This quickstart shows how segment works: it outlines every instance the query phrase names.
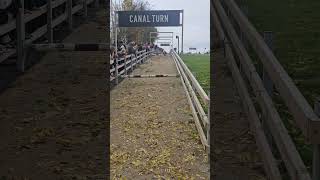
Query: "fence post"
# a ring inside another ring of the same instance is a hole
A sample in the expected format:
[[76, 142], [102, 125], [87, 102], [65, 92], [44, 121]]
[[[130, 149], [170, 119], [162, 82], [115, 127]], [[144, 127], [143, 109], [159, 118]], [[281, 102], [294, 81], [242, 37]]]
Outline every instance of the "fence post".
[[144, 60], [145, 54], [142, 52], [141, 51], [139, 57], [140, 55], [140, 64], [143, 64], [144, 62]]
[[140, 59], [139, 58], [138, 59], [139, 55], [140, 54], [136, 53], [134, 54], [137, 59], [137, 65], [141, 64], [140, 63]]
[[[208, 151], [209, 157], [208, 155], [209, 161], [210, 163], [210, 124], [211, 126], [210, 119], [210, 101], [209, 101], [208, 106], [208, 110], [207, 114], [208, 114], [207, 116], [209, 124], [208, 122], [207, 127], [207, 142], [209, 146]], [[208, 96], [210, 100], [210, 92], [209, 90], [208, 95]]]
[[88, 11], [87, 8], [87, 0], [83, 0], [83, 3], [84, 15], [83, 15], [86, 20], [87, 20]]
[[[264, 67], [262, 67], [263, 69], [263, 78], [262, 76], [264, 86], [267, 92], [272, 99], [273, 95], [273, 83]], [[266, 122], [268, 118], [267, 119], [268, 114], [264, 111], [263, 112], [262, 125], [264, 130], [266, 134], [266, 136], [269, 142], [269, 144], [272, 150], [274, 150], [274, 145], [273, 138], [270, 132], [270, 130]], [[274, 50], [273, 45], [273, 32], [269, 31], [265, 31], [263, 35], [265, 41], [268, 46], [272, 51]]]
[[125, 75], [127, 75], [127, 67], [126, 63], [127, 61], [127, 57], [124, 57], [124, 63]]
[[147, 51], [145, 49], [143, 52], [144, 56], [143, 57], [143, 63], [147, 62], [148, 55], [149, 55]]
[[25, 70], [25, 61], [24, 56], [25, 38], [25, 32], [24, 13], [24, 2], [23, 0], [19, 0], [19, 8], [17, 14], [16, 21], [17, 45], [17, 60], [16, 64], [18, 71], [24, 72]]
[[48, 0], [47, 3], [47, 37], [48, 43], [52, 43], [53, 41], [53, 35], [52, 20], [52, 0]]
[[[268, 93], [271, 98], [273, 97], [273, 83], [268, 74], [265, 70], [265, 68], [263, 68], [263, 82], [266, 89]], [[271, 50], [272, 52], [274, 49], [273, 43], [273, 39], [274, 37], [273, 32], [269, 31], [265, 31], [264, 34], [264, 39], [266, 43], [269, 47]]]
[[119, 57], [115, 58], [115, 83], [117, 86], [118, 82], [118, 58]]
[[99, 0], [95, 0], [95, 8], [99, 8], [99, 2], [100, 4]]
[[146, 62], [148, 57], [148, 53], [145, 51], [142, 53], [144, 54], [143, 59], [143, 63], [145, 63]]
[[133, 56], [131, 55], [130, 57], [131, 61], [130, 66], [131, 64], [131, 74], [133, 71]]
[[141, 53], [140, 51], [141, 59], [141, 64], [143, 64], [145, 60], [144, 57], [145, 59], [146, 55], [143, 51]]
[[71, 32], [73, 28], [72, 15], [72, 8], [73, 10], [72, 4], [72, 0], [67, 0], [67, 13], [68, 19], [67, 17], [68, 21], [68, 28]]
[[[313, 174], [313, 180], [319, 180], [320, 178], [320, 145], [318, 144], [313, 144], [313, 160], [312, 164], [313, 168], [312, 170]], [[320, 98], [319, 96], [316, 100], [314, 107], [315, 112], [319, 118], [320, 116]]]

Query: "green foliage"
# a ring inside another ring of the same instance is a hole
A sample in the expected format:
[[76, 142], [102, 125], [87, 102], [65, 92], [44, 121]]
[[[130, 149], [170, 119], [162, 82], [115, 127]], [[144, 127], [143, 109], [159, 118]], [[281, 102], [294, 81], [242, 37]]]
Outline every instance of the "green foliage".
[[[274, 44], [275, 48], [275, 54], [279, 61], [292, 79], [294, 80], [299, 89], [312, 106], [315, 97], [320, 95], [320, 39], [320, 25], [319, 21], [320, 17], [318, 10], [320, 7], [320, 1], [316, 0], [310, 0], [306, 1], [298, 0], [262, 0], [258, 1], [254, 0], [248, 0], [247, 3], [249, 11], [249, 18], [259, 32], [268, 31], [273, 31], [275, 34], [275, 40]], [[312, 149], [310, 145], [306, 144], [305, 140], [302, 134], [296, 126], [290, 114], [282, 104], [277, 103], [278, 108], [282, 118], [292, 138], [296, 145], [299, 152], [307, 167], [310, 168], [312, 161]]]
[[320, 25], [319, 21], [320, 17], [318, 10], [320, 7], [320, 1], [316, 0], [301, 1], [299, 0], [284, 0], [280, 1], [276, 0], [262, 0], [258, 1], [252, 0], [248, 0], [247, 3], [249, 7], [249, 19], [255, 26], [259, 32], [268, 31], [273, 31], [275, 34], [275, 55], [288, 73], [293, 79], [308, 101], [312, 104], [315, 97], [320, 94], [320, 43]]

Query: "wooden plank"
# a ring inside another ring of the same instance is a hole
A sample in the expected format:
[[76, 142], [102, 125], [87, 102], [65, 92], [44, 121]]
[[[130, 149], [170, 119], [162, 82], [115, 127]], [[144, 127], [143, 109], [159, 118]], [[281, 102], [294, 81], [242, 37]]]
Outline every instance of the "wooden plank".
[[65, 13], [59, 16], [55, 19], [53, 21], [52, 26], [55, 27], [57, 26], [67, 19], [67, 14]]
[[196, 79], [188, 68], [183, 62], [183, 61], [175, 51], [172, 52], [175, 53], [177, 57], [177, 59], [182, 65], [182, 67], [186, 73], [189, 78], [190, 78], [193, 85], [196, 89], [198, 94], [199, 94], [206, 106], [209, 102], [209, 99], [207, 95]]
[[87, 4], [90, 4], [94, 2], [94, 0], [87, 0]]
[[280, 92], [281, 96], [288, 107], [294, 118], [297, 124], [302, 131], [307, 140], [313, 143], [320, 143], [320, 135], [319, 131], [320, 127], [320, 120], [314, 113], [312, 108], [295, 85], [292, 80], [287, 73], [283, 68], [274, 55], [263, 39], [254, 27], [244, 15], [233, 0], [225, 0], [224, 2], [227, 6], [230, 12], [240, 27], [242, 31], [259, 57], [269, 75], [278, 91]]
[[41, 37], [46, 34], [47, 30], [46, 24], [45, 26], [43, 26], [39, 28], [31, 34], [31, 38], [27, 40], [26, 39], [26, 44], [32, 44], [32, 42], [33, 42]]
[[68, 27], [69, 31], [72, 31], [73, 27], [73, 15], [72, 17], [73, 13], [72, 0], [67, 0], [67, 4], [66, 8], [67, 12], [67, 19]]
[[16, 54], [17, 50], [16, 52], [16, 49], [8, 49], [7, 51], [2, 53], [0, 56], [0, 63], [4, 61], [15, 54]]
[[240, 62], [249, 81], [253, 89], [256, 96], [257, 96], [259, 105], [268, 112], [267, 121], [269, 127], [273, 127], [270, 130], [274, 138], [279, 151], [283, 160], [292, 179], [310, 180], [310, 177], [306, 168], [300, 156], [279, 115], [275, 108], [271, 99], [264, 87], [261, 79], [256, 71], [251, 59], [237, 35], [230, 22], [219, 1], [214, 1], [215, 9], [218, 13], [220, 18], [220, 21], [232, 43], [236, 54], [241, 60]]
[[[185, 81], [187, 88], [189, 91], [189, 93], [191, 96], [197, 110], [199, 110], [196, 112], [198, 112], [204, 126], [205, 126], [206, 128], [209, 123], [209, 121], [207, 115], [206, 115], [202, 106], [196, 94], [193, 89], [193, 88], [189, 82], [189, 80], [184, 78], [187, 78], [187, 76], [186, 76], [184, 71], [182, 70], [184, 69], [180, 69], [182, 74], [184, 74], [183, 78]], [[179, 65], [180, 68], [182, 66], [178, 60], [177, 62]], [[174, 56], [177, 54], [173, 54]], [[174, 57], [177, 58], [179, 57]]]
[[[245, 107], [245, 108], [248, 118], [250, 121], [251, 130], [254, 132], [257, 146], [258, 146], [259, 152], [261, 152], [261, 156], [264, 163], [264, 167], [266, 171], [269, 178], [269, 179], [276, 180], [280, 180], [282, 179], [281, 174], [278, 168], [277, 163], [273, 155], [269, 144], [268, 143], [266, 135], [265, 135], [263, 130], [257, 113], [251, 100], [243, 79], [242, 78], [239, 70], [236, 64], [235, 60], [230, 58], [228, 62], [229, 68], [231, 69], [233, 77], [241, 96], [243, 101], [242, 102]], [[230, 48], [228, 44], [227, 46], [227, 53], [230, 54], [232, 53]]]
[[[266, 71], [264, 67], [263, 66], [262, 79], [263, 83], [266, 90], [270, 97], [273, 98], [274, 96], [274, 88], [273, 83], [269, 76], [268, 72]], [[272, 136], [270, 134], [270, 130], [268, 130], [272, 127], [268, 127], [268, 126], [266, 122], [267, 118], [265, 118], [267, 115], [265, 111], [262, 111], [262, 125], [264, 129], [267, 136], [268, 141], [270, 144], [272, 148], [273, 143], [274, 144]], [[271, 50], [273, 51], [273, 33], [271, 32], [264, 32], [263, 37], [264, 35], [264, 39]]]
[[[49, 23], [48, 24], [39, 28], [31, 34], [32, 38], [28, 39], [25, 43], [29, 43], [29, 44], [38, 39], [46, 33], [48, 33], [47, 37], [49, 42], [49, 43], [53, 41], [53, 36], [52, 29], [66, 20], [67, 16], [66, 14], [61, 15], [53, 21], [49, 21], [52, 20], [52, 9], [66, 2], [66, 0], [56, 0], [52, 2], [51, 1], [53, 0], [50, 0], [49, 3], [41, 7], [40, 6], [40, 10], [32, 11], [32, 13], [30, 14], [22, 14], [25, 16], [21, 23], [25, 24], [26, 23], [31, 21], [47, 12], [49, 8], [50, 5], [51, 7], [51, 14], [49, 10], [47, 19]], [[17, 19], [5, 24], [0, 26], [0, 36], [5, 34], [15, 29], [17, 26], [16, 24], [18, 20]], [[10, 50], [0, 56], [0, 62], [4, 61], [5, 60], [16, 53], [16, 51]], [[72, 14], [74, 14], [81, 10], [84, 6], [82, 5], [78, 5], [72, 8]], [[87, 1], [88, 5], [94, 1], [90, 0], [92, 1]], [[45, 28], [46, 25], [46, 29]]]
[[17, 68], [20, 72], [24, 72], [25, 70], [25, 62], [24, 53], [25, 35], [25, 31], [24, 14], [24, 4], [21, 3], [21, 7], [19, 7], [17, 15], [16, 22], [17, 32], [16, 30], [17, 36], [17, 60], [16, 64]]
[[83, 9], [83, 4], [79, 4], [75, 6], [72, 8], [72, 15], [78, 12]]
[[131, 60], [130, 58], [127, 62], [126, 60], [126, 64], [131, 64]]
[[115, 64], [115, 83], [117, 86], [118, 82], [118, 75], [119, 77], [118, 70], [118, 58], [116, 58], [115, 61], [116, 61]]
[[[241, 97], [243, 105], [249, 120], [251, 129], [254, 133], [257, 146], [264, 164], [264, 168], [267, 175], [269, 179], [274, 180], [281, 180], [281, 174], [278, 168], [276, 160], [273, 155], [270, 147], [267, 141], [267, 139], [263, 131], [259, 118], [252, 101], [244, 81], [238, 68], [231, 49], [228, 43], [226, 49], [228, 56], [228, 65], [231, 70], [234, 81], [237, 87], [239, 93]], [[223, 39], [225, 36], [222, 29], [221, 25], [217, 17], [215, 12], [212, 14], [213, 20], [218, 31], [220, 32], [221, 36], [220, 38]]]
[[[38, 29], [31, 34], [31, 38], [25, 41], [25, 44], [29, 44], [36, 40], [42, 36], [47, 32], [46, 26], [47, 25], [43, 26]], [[64, 14], [55, 19], [52, 23], [52, 27], [54, 27], [58, 25], [63, 22], [66, 18], [66, 15]], [[16, 53], [17, 51], [13, 50], [6, 53], [4, 53], [4, 54], [0, 56], [0, 62], [4, 61], [5, 60]], [[2, 32], [14, 30], [16, 26], [16, 22], [12, 22], [8, 24], [10, 26], [3, 26], [8, 29], [5, 29], [7, 30], [1, 32], [2, 34]], [[24, 22], [25, 23], [26, 23], [25, 19]], [[56, 0], [57, 2], [59, 1], [57, 0]], [[29, 20], [31, 19], [32, 20], [30, 17]], [[14, 24], [14, 26], [11, 25]], [[23, 26], [22, 24], [21, 26]]]
[[61, 5], [67, 1], [65, 0], [54, 0], [52, 6], [52, 8], [55, 8]]
[[127, 71], [127, 59], [129, 58], [125, 58], [125, 60], [123, 64], [124, 64], [124, 68], [125, 74], [126, 76], [128, 72]]
[[200, 124], [199, 117], [198, 119], [197, 113], [194, 107], [188, 90], [185, 83], [183, 76], [182, 68], [180, 67], [175, 56], [172, 56], [174, 61], [179, 74], [185, 91], [187, 96], [188, 101], [193, 115], [195, 121], [196, 127], [199, 133], [200, 139], [205, 149], [209, 147], [209, 145], [207, 141], [204, 133], [202, 128]]
[[52, 0], [48, 0], [47, 3], [47, 37], [48, 43], [52, 43], [53, 41], [53, 33], [52, 18]]
[[130, 68], [131, 66], [131, 72], [133, 72], [133, 70], [134, 66], [133, 68], [134, 60], [131, 55], [131, 59], [130, 57], [131, 61]]
[[119, 74], [119, 75], [123, 75], [125, 72], [125, 70], [122, 70]]
[[0, 26], [0, 36], [4, 35], [9, 32], [15, 29], [16, 27], [16, 22], [17, 20], [15, 19], [10, 22], [6, 24]]
[[124, 68], [124, 64], [120, 64], [119, 66], [118, 64], [118, 69], [122, 68], [123, 66]]
[[83, 3], [84, 15], [83, 15], [85, 19], [87, 19], [88, 13], [87, 4], [87, 0], [83, 0]]
[[95, 5], [94, 3], [95, 7], [95, 8], [99, 8], [99, 3], [100, 5], [99, 0], [95, 0]]
[[[312, 175], [313, 180], [317, 180], [320, 179], [320, 144], [313, 144], [313, 156], [312, 167], [313, 177]], [[315, 99], [314, 110], [317, 116], [320, 117], [320, 98]]]
[[37, 51], [46, 51], [44, 52], [51, 51], [107, 51], [109, 47], [109, 44], [107, 43], [91, 43], [93, 44], [85, 43], [47, 43], [45, 44], [33, 44], [29, 45], [29, 47]]
[[25, 23], [27, 23], [33, 20], [46, 13], [47, 12], [47, 8], [45, 4], [44, 6], [41, 7], [37, 10], [32, 10], [30, 14], [25, 14]]
[[[0, 36], [1, 36], [11, 31], [16, 29], [16, 19], [15, 19], [5, 24], [0, 26]], [[44, 8], [43, 9], [35, 11], [31, 11], [33, 12], [30, 14], [25, 14], [25, 23], [27, 23], [38, 17], [43, 14], [47, 12], [47, 10], [48, 9]], [[64, 3], [67, 0], [54, 0], [52, 4], [52, 8], [54, 8]]]
[[136, 74], [134, 75], [124, 75], [121, 77], [136, 78], [156, 78], [171, 77], [179, 77], [179, 75], [175, 74], [152, 74], [142, 75]]

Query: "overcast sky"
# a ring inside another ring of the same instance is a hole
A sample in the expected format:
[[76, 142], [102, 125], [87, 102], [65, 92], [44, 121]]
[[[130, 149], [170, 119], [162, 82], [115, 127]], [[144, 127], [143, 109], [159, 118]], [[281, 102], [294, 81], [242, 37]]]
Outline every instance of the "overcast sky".
[[[144, 0], [150, 2], [152, 10], [184, 10], [184, 52], [188, 52], [190, 47], [194, 47], [203, 52], [205, 48], [209, 51], [210, 45], [210, 0], [196, 0], [198, 1], [192, 0]], [[157, 31], [168, 31], [173, 32], [181, 37], [181, 27], [159, 27]], [[175, 39], [175, 47], [177, 44], [177, 40]]]

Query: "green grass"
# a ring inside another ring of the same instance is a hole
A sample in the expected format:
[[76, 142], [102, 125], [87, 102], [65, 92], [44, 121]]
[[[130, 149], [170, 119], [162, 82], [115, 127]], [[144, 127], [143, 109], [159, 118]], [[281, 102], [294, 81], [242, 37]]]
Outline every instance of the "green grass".
[[190, 70], [195, 76], [198, 81], [206, 93], [208, 94], [208, 91], [210, 91], [210, 55], [196, 54], [183, 54], [185, 55], [181, 55], [181, 57]]
[[[279, 61], [292, 79], [293, 79], [299, 89], [311, 105], [313, 105], [315, 97], [320, 96], [320, 30], [320, 15], [319, 11], [320, 7], [320, 1], [318, 0], [262, 0], [247, 0], [247, 3], [249, 11], [249, 19], [260, 33], [264, 31], [273, 31], [275, 34], [274, 44], [275, 50], [275, 54]], [[277, 104], [278, 109], [291, 136], [294, 141], [301, 156], [309, 170], [312, 162], [312, 150], [310, 145], [306, 144], [300, 131], [297, 129], [295, 124], [283, 105]]]
[[273, 31], [275, 34], [275, 54], [278, 59], [290, 76], [296, 83], [298, 87], [309, 102], [312, 104], [316, 96], [320, 95], [320, 30], [320, 14], [318, 10], [320, 7], [320, 0], [309, 0], [305, 1], [301, 0], [258, 0], [248, 0], [247, 3], [249, 7], [249, 18], [259, 32], [268, 31]]

